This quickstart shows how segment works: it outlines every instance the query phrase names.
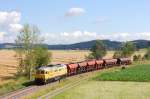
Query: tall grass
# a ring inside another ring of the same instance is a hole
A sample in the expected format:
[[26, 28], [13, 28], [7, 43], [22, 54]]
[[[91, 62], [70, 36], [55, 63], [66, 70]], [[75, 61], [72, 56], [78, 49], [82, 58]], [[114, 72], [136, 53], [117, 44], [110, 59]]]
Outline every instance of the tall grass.
[[118, 71], [113, 71], [107, 72], [100, 74], [92, 79], [96, 80], [100, 80], [111, 81], [134, 81], [145, 82], [143, 81], [149, 82], [150, 80], [150, 65], [148, 64], [140, 64], [129, 68], [123, 69], [118, 70], [120, 71], [116, 70]]
[[31, 82], [25, 77], [16, 77], [18, 78], [14, 78], [13, 80], [1, 85], [0, 86], [0, 95], [6, 94], [6, 93], [17, 90], [23, 88], [24, 88], [31, 85], [32, 84], [34, 83], [32, 82]]

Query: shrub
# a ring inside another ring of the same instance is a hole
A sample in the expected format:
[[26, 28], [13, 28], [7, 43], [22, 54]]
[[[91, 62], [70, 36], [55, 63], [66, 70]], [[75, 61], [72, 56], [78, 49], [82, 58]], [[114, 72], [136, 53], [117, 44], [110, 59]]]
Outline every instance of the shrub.
[[140, 61], [141, 59], [141, 55], [140, 54], [138, 55], [134, 55], [133, 57], [133, 61]]
[[86, 57], [89, 59], [93, 58], [98, 59], [102, 59], [106, 54], [107, 53], [106, 48], [102, 41], [98, 40], [97, 40], [95, 44], [94, 44], [90, 50], [92, 52], [89, 54], [90, 55]]
[[147, 51], [145, 55], [144, 54], [144, 59], [149, 60], [150, 60], [150, 46], [148, 49], [147, 47]]

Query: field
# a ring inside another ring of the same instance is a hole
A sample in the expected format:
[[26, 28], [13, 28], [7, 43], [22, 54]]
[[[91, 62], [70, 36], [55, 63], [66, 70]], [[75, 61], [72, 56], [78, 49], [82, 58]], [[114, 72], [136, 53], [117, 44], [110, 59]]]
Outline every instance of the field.
[[63, 50], [54, 50], [50, 51], [52, 52], [52, 58], [53, 56], [52, 63], [63, 63], [76, 62], [85, 60], [85, 56], [89, 54], [89, 51], [87, 50], [65, 50], [67, 51]]
[[[12, 50], [0, 50], [0, 87], [0, 94], [6, 93], [6, 92], [19, 89], [20, 88], [24, 88], [25, 86], [21, 84], [25, 82], [27, 81], [27, 80], [23, 78], [19, 79], [14, 79], [14, 74], [16, 74], [17, 70], [17, 58], [15, 52]], [[90, 52], [86, 50], [85, 51], [75, 50], [52, 50], [52, 57], [53, 55], [52, 63], [65, 63], [81, 61], [85, 59], [85, 56], [89, 54]], [[112, 88], [109, 88], [107, 89], [107, 85], [110, 86], [111, 86], [111, 82], [107, 81], [101, 81], [95, 80], [93, 81], [91, 80], [86, 83], [87, 84], [81, 85], [84, 87], [85, 85], [85, 91], [87, 90], [88, 92], [88, 89], [86, 89], [86, 86], [89, 86], [89, 88], [95, 87], [96, 85], [96, 89], [92, 91], [102, 91], [101, 89], [97, 89], [97, 88], [101, 88], [103, 86], [98, 87], [99, 84], [105, 85], [103, 89], [106, 87], [106, 90], [102, 90], [105, 91], [100, 93], [105, 94], [106, 94], [107, 91], [110, 92], [108, 95], [109, 96], [112, 94], [110, 93], [114, 91], [117, 92], [113, 94], [117, 95], [113, 98], [115, 99], [119, 92], [121, 95], [120, 97], [122, 96], [124, 90], [127, 94], [129, 93], [125, 91], [127, 90], [126, 88], [122, 86], [125, 83], [123, 82], [113, 82]], [[138, 83], [140, 82], [135, 83], [129, 82], [131, 83], [126, 82], [125, 85], [139, 90], [139, 89], [144, 90], [141, 88], [145, 88], [147, 90], [142, 91], [142, 93], [140, 94], [140, 91], [135, 94], [137, 94], [140, 95], [141, 95], [145, 94], [144, 96], [146, 96], [143, 98], [147, 98], [147, 93], [145, 92], [150, 91], [147, 89], [150, 89], [149, 87], [149, 83]], [[61, 95], [65, 99], [72, 99], [67, 97], [71, 97], [71, 96], [67, 96], [70, 95], [72, 94], [65, 95], [67, 94], [61, 94], [57, 96], [56, 95], [56, 99], [58, 98], [59, 99]], [[105, 57], [106, 58], [111, 58], [113, 55], [114, 51], [109, 51]], [[144, 55], [145, 51], [146, 50], [141, 50], [137, 52], [135, 52], [135, 54], [139, 54]], [[83, 99], [84, 97], [83, 93], [78, 93], [77, 96], [83, 95]], [[77, 93], [75, 92], [78, 90], [80, 90], [80, 86], [79, 85], [79, 89], [75, 89], [73, 92]], [[96, 97], [95, 97], [91, 95], [91, 98], [96, 98]], [[97, 96], [98, 98], [100, 94], [101, 97], [101, 94], [96, 93], [99, 95]], [[136, 87], [137, 84], [140, 87]], [[117, 89], [113, 88], [115, 87], [119, 88]], [[44, 91], [45, 94], [48, 91]], [[77, 97], [77, 99], [79, 98], [80, 99], [80, 97]], [[42, 96], [42, 92], [40, 92], [41, 94]], [[108, 98], [110, 97], [106, 97], [106, 99]], [[99, 76], [98, 74], [96, 77]], [[67, 90], [66, 92], [63, 93], [67, 93]], [[73, 97], [76, 97], [76, 93], [75, 96]], [[150, 63], [148, 62], [147, 62], [148, 64]], [[134, 90], [133, 88], [132, 90]], [[131, 98], [130, 96], [129, 98]], [[84, 90], [83, 91], [84, 93]], [[129, 92], [130, 94], [130, 91]], [[85, 95], [86, 97], [86, 94]]]
[[111, 81], [132, 81], [145, 82], [149, 82], [150, 80], [150, 64], [143, 64], [145, 65], [141, 64], [143, 65], [137, 65], [129, 68], [117, 70], [116, 71], [108, 72], [101, 74], [94, 78], [94, 79], [100, 81], [98, 80]]
[[[0, 84], [2, 84], [6, 82], [11, 78], [12, 78], [15, 73], [16, 75], [17, 70], [16, 72], [17, 64], [18, 64], [15, 52], [12, 50], [0, 50]], [[52, 50], [51, 53], [52, 51], [53, 60], [52, 58], [52, 63], [64, 63], [75, 62], [84, 60], [86, 55], [88, 55], [90, 52], [86, 50], [81, 50], [83, 51], [79, 50]], [[114, 51], [108, 51], [107, 55], [103, 58], [111, 58], [113, 55]], [[141, 50], [137, 52], [135, 52], [135, 54], [139, 54], [144, 55], [145, 51], [146, 50]]]
[[17, 64], [18, 64], [17, 60], [15, 56], [15, 52], [12, 50], [0, 50], [0, 82], [3, 83], [3, 81], [7, 81], [6, 80], [11, 78], [16, 72]]
[[[150, 63], [149, 63], [145, 65], [134, 65], [124, 70], [121, 70], [121, 68], [115, 68], [108, 70], [107, 70], [100, 72], [94, 77], [84, 82], [78, 86], [63, 92], [60, 94], [59, 94], [52, 98], [55, 99], [150, 99], [150, 93], [149, 95], [150, 89], [150, 83], [146, 81], [150, 81], [150, 75], [149, 70], [150, 72]], [[100, 81], [102, 80], [108, 80], [106, 81]], [[116, 81], [111, 81], [114, 80]], [[124, 81], [125, 79], [125, 83]], [[134, 82], [135, 81], [137, 82]], [[144, 82], [145, 81], [147, 82]]]
[[80, 85], [64, 92], [63, 93], [56, 96], [51, 99], [150, 99], [150, 93], [149, 95], [150, 89], [150, 84], [148, 83], [131, 82], [121, 82], [113, 81], [115, 82], [105, 81], [90, 81], [83, 83]]
[[[17, 58], [16, 56], [15, 58], [16, 54], [13, 50], [0, 50], [0, 85], [4, 83], [8, 82], [13, 79], [10, 78], [13, 78], [14, 74], [16, 74], [17, 70], [17, 65], [18, 63]], [[63, 63], [74, 62], [84, 60], [85, 55], [88, 55], [89, 51], [75, 51], [71, 50], [67, 51], [56, 51], [54, 50], [50, 52], [52, 52], [53, 60], [52, 58], [52, 63]]]

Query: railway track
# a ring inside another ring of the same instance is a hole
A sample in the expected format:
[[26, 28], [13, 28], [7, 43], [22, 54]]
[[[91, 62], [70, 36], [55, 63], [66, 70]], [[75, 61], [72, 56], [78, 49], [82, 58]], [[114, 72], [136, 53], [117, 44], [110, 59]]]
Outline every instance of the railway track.
[[[30, 86], [16, 91], [11, 92], [7, 94], [0, 96], [0, 99], [22, 99], [24, 97], [33, 93], [35, 93], [40, 90], [49, 87], [47, 86], [52, 86], [56, 84], [57, 83], [59, 82], [57, 81], [55, 82], [50, 83], [48, 84], [39, 86], [37, 85]], [[44, 99], [46, 98], [49, 99], [49, 98], [54, 96], [66, 90], [76, 86], [82, 82], [84, 80], [89, 78], [89, 75], [99, 71], [98, 69], [98, 71], [88, 72], [77, 75], [67, 77], [67, 79], [72, 79], [74, 77], [80, 77], [80, 80], [76, 81], [72, 83], [68, 84], [62, 88], [60, 88], [49, 93], [38, 98], [41, 99], [45, 98]]]
[[0, 96], [0, 99], [20, 99], [25, 96], [35, 92], [39, 90], [47, 87], [56, 83], [58, 82], [53, 82], [51, 83], [50, 83], [46, 85], [40, 85], [42, 86], [35, 85], [24, 88], [16, 91], [11, 92], [2, 96]]
[[62, 88], [60, 88], [51, 92], [47, 93], [47, 94], [40, 97], [37, 99], [50, 99], [55, 96], [63, 92], [76, 86], [80, 84], [82, 81], [88, 79], [86, 78], [81, 79], [83, 80], [79, 80], [74, 82], [67, 85]]
[[31, 87], [27, 87], [16, 91], [14, 91], [2, 96], [0, 96], [0, 99], [20, 99], [20, 97], [24, 95], [29, 93], [30, 92], [31, 92], [36, 89], [36, 86], [29, 86]]
[[37, 98], [38, 99], [50, 99], [55, 96], [67, 90], [77, 86], [83, 82], [87, 80], [91, 77], [94, 75], [92, 74], [95, 74], [101, 70], [97, 70], [97, 71], [88, 72], [77, 75], [75, 75], [67, 78], [72, 79], [72, 77], [79, 77], [80, 79], [65, 85], [65, 86], [52, 91], [51, 91], [48, 93]]

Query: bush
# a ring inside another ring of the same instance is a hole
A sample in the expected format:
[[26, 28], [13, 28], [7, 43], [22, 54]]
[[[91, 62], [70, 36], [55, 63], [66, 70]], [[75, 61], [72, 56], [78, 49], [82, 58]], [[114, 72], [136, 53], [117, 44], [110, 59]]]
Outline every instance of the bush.
[[121, 56], [121, 51], [115, 51], [114, 56], [113, 54], [113, 58], [120, 58]]
[[124, 43], [121, 49], [121, 56], [124, 57], [129, 57], [134, 53], [136, 48], [135, 45], [131, 42], [128, 42]]
[[144, 57], [145, 60], [150, 60], [150, 56], [147, 54], [145, 54]]
[[138, 55], [134, 55], [133, 57], [133, 61], [140, 61], [141, 59], [141, 55], [140, 54]]
[[134, 55], [133, 57], [133, 61], [137, 61], [138, 59], [137, 55]]
[[102, 59], [106, 54], [107, 53], [106, 48], [102, 41], [98, 40], [97, 40], [95, 44], [94, 44], [90, 50], [92, 52], [88, 55], [90, 56], [85, 57], [89, 59], [93, 58], [98, 59]]
[[95, 59], [93, 55], [91, 54], [87, 55], [85, 55], [85, 58], [86, 60], [91, 59]]
[[150, 46], [148, 49], [147, 47], [147, 51], [143, 58], [147, 60], [150, 60]]
[[[117, 58], [126, 57], [131, 57], [131, 55], [135, 52], [135, 48], [136, 49], [134, 44], [131, 42], [125, 42], [124, 44], [123, 42], [121, 49], [120, 49], [114, 53], [113, 58]], [[137, 56], [134, 57], [137, 58]], [[139, 55], [139, 57], [140, 57], [140, 56]]]

